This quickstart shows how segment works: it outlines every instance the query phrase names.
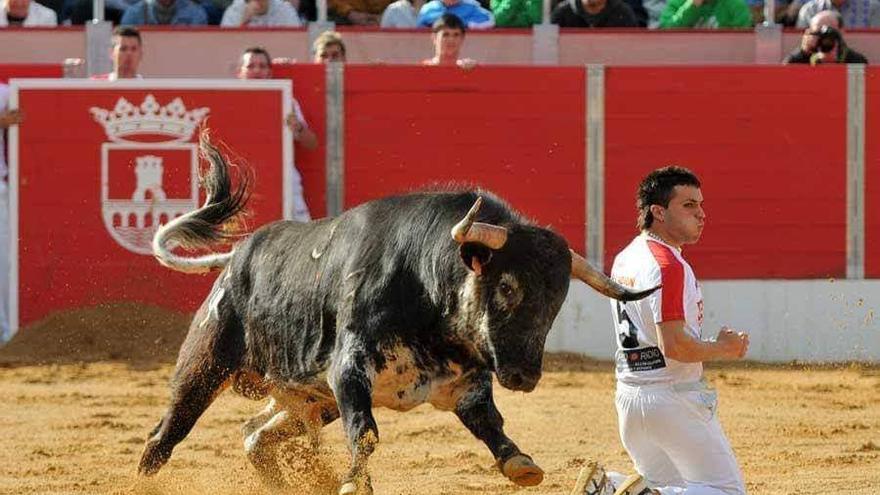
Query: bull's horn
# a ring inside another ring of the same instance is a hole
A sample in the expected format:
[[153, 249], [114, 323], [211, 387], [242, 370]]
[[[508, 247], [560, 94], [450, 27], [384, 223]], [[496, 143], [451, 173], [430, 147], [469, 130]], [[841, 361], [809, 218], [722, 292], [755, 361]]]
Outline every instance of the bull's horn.
[[570, 250], [571, 256], [571, 276], [584, 282], [599, 292], [607, 296], [618, 300], [629, 301], [641, 299], [649, 295], [661, 287], [659, 286], [646, 290], [638, 291], [634, 291], [616, 282], [600, 271], [594, 268], [582, 257], [572, 250]]
[[476, 201], [464, 218], [452, 228], [451, 233], [454, 240], [460, 244], [469, 242], [482, 244], [491, 249], [499, 249], [504, 246], [507, 240], [508, 233], [507, 229], [503, 227], [474, 221], [482, 203], [482, 198], [478, 197]]

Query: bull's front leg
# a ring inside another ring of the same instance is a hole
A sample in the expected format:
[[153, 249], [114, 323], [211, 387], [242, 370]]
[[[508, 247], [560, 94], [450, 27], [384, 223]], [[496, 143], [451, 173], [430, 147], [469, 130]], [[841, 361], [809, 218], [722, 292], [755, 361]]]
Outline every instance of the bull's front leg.
[[372, 413], [372, 385], [368, 368], [372, 364], [367, 360], [365, 352], [353, 351], [349, 346], [331, 373], [331, 386], [335, 395], [352, 457], [350, 469], [339, 490], [339, 495], [371, 495], [372, 491], [367, 466], [368, 458], [378, 442], [378, 429]]
[[455, 407], [455, 413], [472, 434], [485, 443], [493, 455], [502, 474], [518, 485], [523, 486], [534, 486], [542, 483], [544, 472], [528, 455], [522, 453], [513, 441], [504, 434], [503, 427], [503, 419], [494, 402], [491, 375], [488, 371], [477, 375], [470, 384], [469, 388], [459, 397]]

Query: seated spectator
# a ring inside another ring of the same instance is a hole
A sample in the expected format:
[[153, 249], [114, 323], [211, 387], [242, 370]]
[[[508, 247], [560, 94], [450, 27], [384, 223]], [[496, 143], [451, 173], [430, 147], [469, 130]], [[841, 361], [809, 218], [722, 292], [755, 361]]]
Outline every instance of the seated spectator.
[[346, 24], [368, 26], [378, 26], [383, 12], [391, 2], [391, 0], [328, 0], [328, 10], [333, 13], [333, 20], [340, 24]]
[[190, 0], [140, 0], [127, 8], [121, 20], [121, 24], [128, 25], [146, 25], [150, 24], [169, 25], [204, 25], [208, 22], [206, 12], [204, 8]]
[[594, 28], [617, 27], [637, 27], [637, 20], [631, 8], [622, 0], [566, 0], [555, 7], [551, 16], [551, 21], [561, 27], [583, 27]]
[[[94, 17], [93, 12], [93, 0], [65, 0], [63, 10], [65, 18], [73, 25], [81, 25], [91, 21]], [[138, 0], [105, 0], [104, 19], [115, 25], [119, 24], [125, 10]]]
[[0, 0], [2, 3], [2, 8], [0, 8], [0, 27], [12, 26], [35, 27], [50, 27], [58, 25], [57, 14], [52, 10], [32, 0]]
[[530, 27], [535, 24], [541, 24], [543, 13], [542, 8], [543, 0], [491, 0], [491, 10], [495, 17], [496, 27]]
[[[802, 38], [800, 47], [787, 56], [782, 62], [786, 64], [809, 64], [826, 63], [867, 64], [868, 62], [865, 56], [846, 45], [842, 35], [843, 29], [843, 18], [839, 12], [832, 10], [818, 12], [810, 21], [810, 27], [806, 29]], [[827, 38], [821, 44], [819, 39], [823, 37]], [[835, 44], [830, 42], [836, 39]]]
[[[776, 23], [780, 24], [786, 27], [795, 27], [797, 20], [799, 11], [802, 5], [800, 0], [779, 0], [774, 3], [775, 7], [774, 19]], [[765, 19], [764, 12], [765, 0], [747, 0], [747, 4], [752, 12], [752, 16], [753, 24], [757, 25], [763, 23]]]
[[426, 0], [397, 0], [389, 5], [383, 13], [380, 23], [380, 27], [385, 28], [396, 28], [400, 29], [411, 28], [417, 28], [418, 12], [424, 4]]
[[[271, 57], [264, 47], [252, 47], [245, 50], [241, 56], [237, 78], [242, 80], [261, 79], [272, 79]], [[292, 102], [293, 106], [293, 112], [285, 118], [286, 122], [293, 132], [294, 142], [309, 150], [317, 149], [319, 143], [316, 134], [311, 130], [306, 121], [298, 101], [294, 98]], [[296, 221], [307, 222], [311, 220], [310, 213], [303, 196], [302, 177], [294, 165], [292, 176], [293, 186], [293, 208], [288, 217]]]
[[423, 65], [452, 66], [457, 66], [468, 69], [476, 66], [476, 61], [466, 58], [460, 58], [460, 52], [464, 42], [466, 27], [462, 20], [453, 14], [446, 13], [442, 15], [432, 26], [433, 33], [432, 38], [435, 53], [434, 57], [423, 61]]
[[747, 28], [752, 26], [751, 12], [744, 0], [669, 0], [660, 18], [660, 28], [707, 28], [711, 29], [726, 28]]
[[302, 22], [293, 6], [289, 2], [282, 0], [234, 0], [224, 13], [220, 25], [226, 27], [278, 26], [285, 26], [298, 27], [302, 26]]
[[342, 62], [343, 64], [346, 60], [346, 48], [341, 36], [338, 32], [332, 31], [327, 31], [318, 36], [313, 45], [314, 55], [314, 63]]
[[875, 28], [880, 27], [880, 1], [876, 0], [810, 0], [801, 7], [798, 16], [797, 27], [804, 28], [808, 26], [811, 19], [818, 13], [825, 10], [835, 10], [841, 13], [842, 19], [849, 28]]
[[459, 18], [468, 29], [486, 29], [494, 27], [495, 21], [493, 14], [489, 11], [481, 6], [476, 0], [430, 0], [420, 9], [418, 21], [418, 27], [431, 27], [442, 15], [447, 13], [452, 14]]
[[141, 79], [142, 77], [139, 72], [139, 65], [141, 61], [143, 52], [142, 45], [142, 40], [139, 32], [135, 27], [129, 26], [117, 26], [114, 30], [112, 37], [111, 56], [113, 63], [113, 72], [106, 74], [93, 76], [92, 79], [96, 79], [114, 81], [120, 79]]

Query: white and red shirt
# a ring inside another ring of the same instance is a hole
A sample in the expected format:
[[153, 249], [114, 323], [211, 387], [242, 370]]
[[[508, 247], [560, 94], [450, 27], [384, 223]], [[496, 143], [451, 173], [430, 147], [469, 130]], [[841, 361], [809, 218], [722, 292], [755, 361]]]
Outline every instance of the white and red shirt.
[[701, 379], [703, 371], [701, 363], [683, 363], [665, 357], [659, 349], [656, 324], [667, 321], [684, 320], [684, 332], [696, 339], [701, 338], [703, 300], [701, 291], [691, 266], [684, 260], [679, 249], [671, 246], [643, 232], [615, 257], [611, 277], [619, 283], [641, 291], [662, 284], [661, 289], [638, 301], [624, 302], [611, 300], [617, 347], [615, 358], [617, 380], [630, 385], [695, 382]]

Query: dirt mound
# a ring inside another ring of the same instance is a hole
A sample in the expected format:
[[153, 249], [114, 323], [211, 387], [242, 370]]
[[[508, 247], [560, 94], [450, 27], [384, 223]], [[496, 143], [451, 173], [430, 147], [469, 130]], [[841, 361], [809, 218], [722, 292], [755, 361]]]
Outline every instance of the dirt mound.
[[135, 303], [111, 303], [88, 308], [57, 312], [19, 331], [11, 341], [0, 349], [0, 364], [9, 365], [109, 361], [119, 361], [143, 364], [173, 362], [188, 328], [192, 315], [168, 310], [154, 306]]
[[607, 372], [613, 369], [613, 364], [607, 360], [598, 360], [581, 354], [569, 352], [549, 352], [544, 354], [543, 365], [542, 367], [544, 371], [590, 372]]

